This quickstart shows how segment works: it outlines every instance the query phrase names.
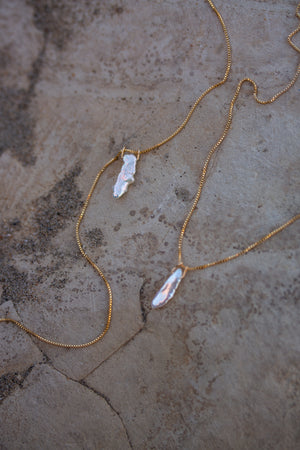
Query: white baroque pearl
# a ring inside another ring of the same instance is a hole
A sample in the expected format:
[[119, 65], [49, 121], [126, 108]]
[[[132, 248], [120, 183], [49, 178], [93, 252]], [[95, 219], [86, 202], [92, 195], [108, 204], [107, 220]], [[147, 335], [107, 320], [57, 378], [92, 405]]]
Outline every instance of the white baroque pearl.
[[134, 183], [134, 175], [136, 171], [136, 163], [137, 159], [135, 155], [131, 154], [125, 154], [123, 158], [123, 164], [120, 172], [118, 176], [117, 181], [114, 186], [114, 191], [113, 196], [116, 198], [120, 198], [128, 189], [129, 184]]
[[163, 306], [172, 299], [181, 281], [183, 272], [181, 268], [177, 268], [169, 277], [166, 281], [162, 287], [158, 292], [154, 298], [152, 302], [152, 308], [154, 309], [159, 308]]

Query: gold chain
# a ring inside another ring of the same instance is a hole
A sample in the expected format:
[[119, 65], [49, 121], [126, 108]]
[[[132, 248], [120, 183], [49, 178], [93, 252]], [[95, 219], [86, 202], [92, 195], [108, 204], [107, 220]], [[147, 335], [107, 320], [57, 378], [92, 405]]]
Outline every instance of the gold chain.
[[[82, 255], [89, 263], [103, 280], [106, 286], [108, 293], [108, 312], [105, 326], [102, 332], [92, 340], [81, 344], [70, 344], [52, 340], [44, 337], [36, 333], [18, 321], [8, 317], [0, 318], [0, 322], [9, 322], [14, 324], [29, 334], [35, 337], [42, 342], [58, 347], [78, 349], [90, 346], [102, 339], [110, 327], [112, 314], [112, 292], [110, 284], [101, 269], [88, 255], [84, 250], [80, 239], [79, 230], [93, 193], [101, 176], [109, 166], [123, 156], [124, 152], [136, 154], [138, 158], [142, 154], [147, 153], [160, 147], [168, 142], [181, 132], [187, 124], [201, 100], [211, 91], [225, 83], [228, 78], [231, 66], [231, 47], [228, 32], [222, 17], [211, 0], [207, 0], [210, 6], [217, 16], [222, 26], [227, 48], [227, 61], [226, 70], [223, 79], [219, 82], [209, 87], [194, 103], [181, 125], [169, 136], [157, 144], [143, 150], [122, 149], [118, 154], [102, 167], [95, 178], [84, 205], [76, 225], [76, 240], [80, 251]], [[253, 80], [246, 78], [240, 81], [233, 97], [231, 101], [227, 121], [223, 133], [217, 142], [211, 149], [208, 154], [203, 167], [199, 185], [195, 199], [191, 208], [185, 220], [180, 233], [178, 245], [178, 266], [185, 268], [184, 273], [189, 270], [200, 270], [227, 262], [245, 254], [264, 242], [290, 225], [300, 218], [300, 213], [259, 240], [255, 242], [239, 252], [226, 258], [202, 265], [191, 267], [184, 265], [182, 261], [182, 245], [185, 232], [189, 222], [200, 198], [201, 194], [206, 178], [207, 170], [212, 157], [227, 135], [232, 122], [233, 108], [237, 99], [243, 83], [247, 82], [251, 83], [254, 89], [253, 95], [256, 101], [261, 104], [268, 104], [273, 102], [280, 96], [289, 90], [297, 80], [300, 72], [300, 67], [299, 65], [293, 78], [287, 86], [268, 100], [260, 100], [257, 96], [257, 85]], [[300, 52], [299, 48], [292, 42], [292, 37], [300, 30], [300, 26], [288, 36], [288, 43], [298, 52]], [[296, 10], [296, 16], [300, 19], [299, 11], [300, 7], [300, 2]]]
[[4, 318], [0, 318], [0, 322], [10, 322], [16, 325], [23, 330], [34, 337], [43, 342], [57, 347], [77, 349], [90, 346], [102, 339], [107, 332], [111, 324], [112, 310], [112, 292], [110, 284], [100, 268], [92, 260], [85, 252], [82, 245], [79, 234], [79, 230], [80, 224], [84, 216], [95, 188], [103, 172], [114, 162], [118, 159], [119, 155], [117, 155], [102, 167], [95, 178], [76, 224], [76, 240], [80, 251], [83, 256], [92, 266], [99, 275], [104, 280], [108, 293], [109, 298], [108, 303], [108, 310], [106, 324], [102, 332], [92, 340], [81, 344], [70, 344], [52, 340], [44, 337], [31, 330], [20, 322], [14, 319], [6, 317]]
[[[259, 99], [257, 95], [258, 91], [256, 83], [251, 78], [244, 78], [239, 82], [230, 104], [227, 121], [222, 134], [219, 139], [209, 152], [205, 160], [196, 196], [191, 208], [187, 215], [180, 232], [178, 247], [178, 266], [182, 266], [187, 270], [202, 270], [206, 268], [221, 264], [236, 258], [245, 254], [264, 242], [290, 225], [300, 218], [300, 214], [295, 215], [294, 217], [279, 227], [269, 233], [259, 240], [253, 243], [241, 251], [225, 258], [213, 262], [191, 267], [185, 265], [182, 261], [182, 249], [184, 234], [195, 209], [199, 201], [206, 178], [208, 168], [212, 157], [227, 136], [232, 122], [234, 105], [239, 95], [242, 85], [247, 82], [253, 86], [253, 95], [256, 102], [263, 105], [272, 103], [291, 88], [295, 83], [299, 76], [300, 72], [300, 64], [299, 64], [293, 78], [291, 80], [285, 87], [269, 99], [265, 100]], [[289, 44], [300, 54], [300, 50], [292, 41], [292, 37], [300, 31], [300, 24], [288, 37]], [[296, 9], [296, 17], [300, 20], [300, 2]]]
[[206, 178], [208, 168], [212, 157], [226, 137], [229, 131], [232, 122], [233, 114], [233, 108], [241, 89], [242, 85], [247, 82], [253, 85], [254, 90], [253, 95], [256, 101], [261, 104], [268, 104], [273, 102], [290, 88], [296, 81], [300, 72], [300, 66], [299, 65], [296, 73], [290, 82], [285, 88], [268, 100], [260, 100], [257, 96], [257, 86], [255, 82], [249, 78], [243, 79], [239, 82], [230, 104], [227, 122], [224, 129], [223, 133], [215, 145], [211, 149], [208, 154], [204, 163], [197, 193], [194, 201], [181, 229], [178, 245], [178, 265], [185, 267], [189, 270], [200, 270], [222, 263], [229, 261], [248, 252], [285, 228], [295, 221], [300, 218], [300, 213], [280, 227], [266, 235], [266, 236], [240, 252], [219, 261], [193, 267], [185, 266], [182, 262], [182, 247], [184, 235], [189, 222], [201, 196], [202, 191]]
[[185, 127], [189, 121], [193, 113], [202, 99], [209, 93], [216, 88], [224, 84], [227, 80], [230, 72], [232, 59], [231, 52], [231, 48], [229, 35], [225, 24], [223, 19], [221, 15], [216, 8], [211, 0], [207, 0], [212, 9], [216, 14], [222, 27], [225, 39], [226, 44], [227, 56], [227, 63], [225, 73], [223, 79], [219, 82], [214, 84], [205, 90], [198, 98], [190, 109], [186, 117], [180, 126], [169, 136], [158, 143], [148, 148], [139, 151], [128, 149], [126, 147], [126, 152], [132, 153], [137, 155], [140, 154], [144, 154], [156, 149], [162, 146], [171, 140], [181, 132]]

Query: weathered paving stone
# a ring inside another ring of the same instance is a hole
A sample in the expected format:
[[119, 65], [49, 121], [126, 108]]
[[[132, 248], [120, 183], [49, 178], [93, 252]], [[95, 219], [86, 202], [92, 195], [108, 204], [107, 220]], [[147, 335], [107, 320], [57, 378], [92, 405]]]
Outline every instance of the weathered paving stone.
[[[93, 370], [104, 360], [117, 350], [126, 342], [132, 338], [143, 326], [143, 322], [139, 296], [142, 283], [142, 279], [136, 276], [131, 276], [125, 273], [120, 275], [116, 274], [117, 283], [113, 285], [113, 290], [115, 299], [114, 303], [113, 318], [112, 324], [109, 332], [101, 342], [82, 351], [60, 349], [43, 345], [41, 347], [46, 354], [53, 362], [56, 368], [75, 379], [80, 380]], [[71, 311], [67, 314], [64, 323], [64, 327], [58, 325], [56, 335], [65, 342], [77, 343], [81, 343], [92, 339], [101, 332], [104, 326], [106, 314], [107, 293], [103, 290], [106, 295], [100, 296], [97, 292], [91, 292], [86, 295], [85, 299], [85, 303], [89, 309], [88, 313], [80, 304], [75, 309], [75, 313]], [[45, 324], [44, 330], [47, 330], [47, 335], [53, 336], [53, 328], [49, 319], [49, 325]], [[93, 285], [89, 282], [89, 286]]]
[[[0, 376], [11, 373], [22, 372], [31, 366], [43, 360], [43, 355], [36, 345], [33, 342], [31, 338], [19, 329], [9, 324], [1, 324], [0, 331], [0, 339], [1, 343], [0, 350]], [[17, 315], [12, 302], [6, 302], [0, 306], [0, 316], [2, 317], [7, 316], [20, 321], [20, 317]]]
[[[205, 280], [202, 284], [205, 305], [197, 304], [184, 305], [180, 298], [180, 307], [173, 306], [159, 314], [155, 311], [149, 315], [146, 329], [124, 348], [114, 355], [86, 379], [87, 384], [110, 398], [112, 405], [120, 412], [131, 439], [134, 448], [145, 450], [149, 448], [170, 449], [262, 448], [293, 449], [298, 439], [299, 397], [299, 343], [289, 329], [298, 326], [292, 315], [298, 316], [296, 305], [288, 312], [282, 309], [280, 320], [272, 308], [258, 303], [256, 307], [252, 304], [252, 311], [239, 313], [239, 300], [232, 306], [224, 304], [215, 316], [209, 310], [209, 294]], [[188, 288], [181, 293], [186, 297]]]
[[[150, 303], [176, 263], [179, 231], [198, 186], [201, 166], [208, 151], [222, 133], [229, 102], [238, 81], [248, 75], [258, 83], [260, 97], [267, 98], [283, 88], [294, 74], [298, 55], [286, 42], [287, 35], [297, 26], [294, 0], [233, 0], [229, 2], [215, 1], [228, 27], [233, 50], [233, 66], [228, 82], [205, 98], [182, 133], [158, 151], [140, 157], [134, 182], [122, 199], [113, 200], [113, 186], [122, 165], [120, 161], [109, 168], [98, 184], [80, 231], [85, 250], [102, 268], [111, 283], [114, 298], [112, 328], [101, 343], [81, 351], [53, 348], [36, 341], [9, 324], [0, 324], [1, 343], [0, 356], [0, 446], [7, 448], [74, 448], [197, 449], [251, 449], [294, 450], [299, 447], [300, 344], [299, 339], [299, 226], [298, 222], [242, 259], [201, 272], [188, 273], [167, 308], [152, 312]], [[153, 145], [174, 131], [184, 118], [193, 102], [209, 86], [222, 78], [225, 67], [225, 48], [221, 28], [207, 2], [179, 1], [57, 1], [11, 0], [0, 5], [0, 230], [0, 306], [44, 336], [61, 341], [79, 343], [95, 337], [105, 324], [107, 294], [104, 284], [79, 254], [74, 234], [76, 220], [97, 171], [125, 145], [136, 150]], [[299, 83], [272, 105], [264, 106], [254, 103], [251, 86], [244, 86], [235, 108], [231, 131], [212, 163], [201, 199], [184, 237], [183, 258], [187, 264], [202, 264], [238, 251], [297, 213], [299, 173]]]
[[[105, 399], [80, 384], [69, 379], [46, 365], [42, 365], [33, 369], [23, 385], [22, 389], [18, 389], [2, 403], [6, 415], [2, 416], [0, 425], [1, 435], [1, 444], [2, 448], [59, 449], [71, 448], [76, 449], [88, 448], [127, 449], [131, 448], [124, 427], [117, 413], [113, 411]], [[19, 422], [14, 421], [17, 415]]]

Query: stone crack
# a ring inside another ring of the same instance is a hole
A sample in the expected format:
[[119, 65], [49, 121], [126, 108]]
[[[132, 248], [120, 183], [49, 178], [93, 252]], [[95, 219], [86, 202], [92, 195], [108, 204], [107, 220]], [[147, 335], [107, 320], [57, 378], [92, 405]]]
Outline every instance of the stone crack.
[[88, 385], [85, 380], [81, 380], [77, 382], [79, 383], [85, 387], [103, 399], [104, 399], [107, 404], [111, 409], [119, 418], [121, 422], [127, 438], [130, 448], [133, 449], [133, 447], [127, 428], [121, 415], [120, 412], [115, 409], [110, 400], [105, 394], [103, 394], [95, 389]]
[[81, 379], [83, 379], [87, 378], [89, 376], [97, 370], [101, 365], [107, 361], [114, 355], [118, 352], [124, 347], [128, 344], [135, 339], [135, 337], [141, 333], [144, 330], [145, 326], [142, 326], [137, 332], [126, 341], [123, 343], [116, 349], [112, 352], [102, 361], [94, 368]]
[[70, 380], [83, 386], [88, 389], [96, 395], [102, 398], [107, 404], [113, 412], [113, 413], [117, 415], [121, 423], [127, 438], [130, 448], [133, 449], [133, 447], [127, 428], [119, 411], [118, 412], [112, 404], [110, 400], [106, 395], [101, 393], [87, 384], [87, 383], [84, 379], [78, 380], [66, 375], [65, 373], [60, 370], [56, 368], [50, 360], [45, 364], [47, 364], [54, 370], [63, 376], [68, 380]]

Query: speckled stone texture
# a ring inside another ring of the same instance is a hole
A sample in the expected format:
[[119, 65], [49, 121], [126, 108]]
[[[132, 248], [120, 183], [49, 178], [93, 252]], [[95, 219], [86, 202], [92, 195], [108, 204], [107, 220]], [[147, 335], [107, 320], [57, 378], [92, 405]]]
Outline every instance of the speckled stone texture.
[[[80, 232], [86, 250], [102, 268], [111, 282], [114, 299], [112, 328], [102, 341], [89, 349], [73, 351], [50, 347], [31, 338], [11, 324], [0, 324], [0, 449], [68, 449], [203, 450], [227, 449], [294, 450], [300, 447], [299, 226], [298, 222], [244, 257], [208, 270], [187, 274], [173, 300], [163, 310], [150, 310], [151, 301], [177, 262], [177, 245], [180, 228], [193, 200], [206, 154], [221, 134], [234, 88], [242, 77], [249, 76], [257, 82], [260, 96], [267, 98], [283, 88], [293, 76], [299, 57], [285, 39], [298, 24], [295, 14], [296, 2], [289, 0], [215, 0], [228, 27], [233, 51], [233, 68], [228, 82], [205, 98], [182, 133], [158, 151], [140, 157], [134, 183], [123, 198], [114, 201], [112, 189], [122, 163], [114, 163], [99, 182]], [[141, 150], [163, 139], [176, 129], [199, 94], [224, 76], [226, 51], [221, 26], [206, 1], [78, 0], [3, 0], [0, 4], [0, 174], [1, 316], [8, 314], [50, 338], [77, 344], [95, 337], [105, 324], [107, 297], [105, 286], [78, 252], [74, 233], [76, 220], [97, 171], [124, 146]], [[189, 265], [205, 263], [238, 251], [299, 212], [299, 82], [273, 105], [261, 106], [252, 99], [252, 88], [245, 85], [238, 101], [230, 133], [211, 164], [202, 197], [187, 230], [183, 247], [184, 261]]]

